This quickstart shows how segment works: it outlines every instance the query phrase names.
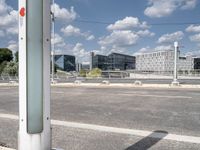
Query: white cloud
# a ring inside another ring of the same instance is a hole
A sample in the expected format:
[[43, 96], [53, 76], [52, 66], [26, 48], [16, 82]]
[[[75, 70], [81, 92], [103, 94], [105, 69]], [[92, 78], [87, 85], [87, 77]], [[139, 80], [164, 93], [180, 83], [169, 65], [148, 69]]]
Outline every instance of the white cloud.
[[15, 35], [18, 33], [18, 11], [14, 10], [12, 7], [8, 6], [5, 2], [5, 0], [1, 0], [0, 3], [0, 25], [1, 31], [3, 31], [5, 33]]
[[83, 62], [88, 61], [90, 56], [90, 52], [85, 50], [82, 43], [77, 43], [74, 47], [72, 51], [73, 51], [73, 53], [76, 57], [79, 62]]
[[147, 23], [145, 22], [140, 22], [138, 18], [134, 17], [127, 17], [122, 20], [119, 20], [114, 23], [115, 24], [109, 24], [111, 25], [107, 26], [107, 29], [111, 31], [114, 30], [126, 30], [134, 28], [138, 27], [136, 28], [148, 28]]
[[80, 36], [81, 34], [81, 33], [80, 29], [75, 27], [71, 25], [70, 25], [66, 26], [66, 27], [61, 29], [61, 32], [63, 32], [65, 36]]
[[18, 43], [15, 41], [12, 40], [8, 42], [8, 44], [7, 48], [13, 51], [14, 52], [18, 51]]
[[148, 0], [149, 6], [145, 9], [144, 14], [149, 17], [156, 18], [165, 17], [163, 16], [168, 16], [173, 13], [176, 9], [180, 9], [184, 10], [188, 9], [192, 9], [196, 6], [197, 2], [197, 0]]
[[185, 54], [190, 56], [192, 55], [193, 56], [200, 56], [200, 51], [190, 51]]
[[18, 27], [14, 26], [15, 27], [11, 27], [6, 29], [6, 33], [12, 35], [17, 35], [18, 33]]
[[155, 46], [155, 51], [169, 50], [173, 50], [174, 49], [172, 45], [161, 45], [156, 47]]
[[119, 47], [130, 46], [136, 44], [139, 38], [139, 36], [130, 30], [126, 30], [120, 31], [120, 30], [118, 31], [114, 31], [109, 35], [105, 37], [100, 38], [99, 44], [102, 46], [112, 46], [114, 48]]
[[95, 36], [94, 35], [90, 35], [85, 39], [89, 41], [96, 39], [95, 38]]
[[188, 32], [200, 32], [200, 25], [191, 25], [187, 27], [186, 30]]
[[195, 8], [196, 4], [197, 4], [197, 0], [182, 0], [182, 4], [181, 9], [185, 10], [186, 9], [190, 9]]
[[193, 42], [200, 42], [200, 33], [198, 34], [196, 34], [192, 36], [190, 36], [190, 40]]
[[[52, 41], [52, 45], [53, 44], [57, 47], [64, 47], [66, 45], [64, 40], [63, 37], [62, 37], [58, 34], [56, 33], [54, 37], [53, 39], [52, 37], [51, 43]], [[53, 37], [53, 35], [51, 36]]]
[[134, 55], [139, 55], [146, 52], [151, 51], [151, 49], [148, 45], [147, 47], [144, 47], [142, 48], [138, 51], [133, 54]]
[[55, 18], [59, 20], [66, 21], [64, 22], [69, 22], [75, 20], [77, 17], [77, 13], [75, 11], [73, 6], [69, 8], [71, 9], [69, 10], [65, 8], [61, 8], [58, 4], [55, 3], [55, 4], [51, 6], [51, 9], [53, 13], [54, 11]]
[[71, 25], [70, 25], [66, 26], [66, 27], [61, 29], [61, 32], [65, 34], [64, 35], [68, 37], [73, 36], [78, 36], [83, 37], [87, 40], [89, 41], [90, 40], [94, 40], [95, 39], [94, 35], [92, 35], [88, 32], [80, 32], [82, 31], [78, 28]]
[[1, 0], [0, 3], [0, 15], [4, 15], [8, 12], [6, 11], [9, 11], [13, 9], [5, 3], [5, 0]]
[[158, 43], [172, 43], [176, 41], [181, 41], [179, 40], [183, 39], [184, 33], [182, 31], [178, 31], [170, 34], [165, 34], [161, 36], [158, 40]]
[[147, 30], [141, 30], [137, 32], [138, 35], [142, 37], [151, 37], [155, 35], [155, 33], [153, 33], [146, 29]]

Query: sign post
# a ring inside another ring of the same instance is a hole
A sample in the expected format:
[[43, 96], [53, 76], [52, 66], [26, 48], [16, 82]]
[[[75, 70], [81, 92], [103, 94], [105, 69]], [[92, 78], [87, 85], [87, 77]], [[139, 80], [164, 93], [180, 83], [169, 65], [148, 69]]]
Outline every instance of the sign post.
[[19, 121], [18, 144], [18, 150], [51, 150], [50, 108], [50, 64], [51, 34], [51, 27], [50, 0], [19, 0]]

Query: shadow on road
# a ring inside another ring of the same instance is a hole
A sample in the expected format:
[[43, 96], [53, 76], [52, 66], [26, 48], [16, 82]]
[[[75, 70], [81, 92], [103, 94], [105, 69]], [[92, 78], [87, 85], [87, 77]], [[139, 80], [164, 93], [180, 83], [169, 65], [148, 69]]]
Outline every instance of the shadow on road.
[[154, 145], [160, 141], [166, 136], [167, 136], [168, 132], [164, 131], [154, 131], [153, 133], [142, 139], [133, 145], [125, 149], [126, 150], [146, 150], [150, 148]]

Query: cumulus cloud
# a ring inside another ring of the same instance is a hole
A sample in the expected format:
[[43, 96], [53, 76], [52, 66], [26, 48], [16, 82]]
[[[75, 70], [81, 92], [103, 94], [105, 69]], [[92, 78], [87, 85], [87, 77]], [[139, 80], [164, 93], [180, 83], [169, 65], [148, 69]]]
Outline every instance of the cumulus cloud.
[[0, 15], [6, 15], [7, 13], [7, 11], [11, 11], [14, 9], [12, 7], [8, 6], [5, 2], [5, 0], [1, 0], [0, 3]]
[[116, 30], [126, 30], [134, 28], [138, 27], [136, 28], [148, 28], [148, 26], [146, 22], [140, 22], [138, 18], [134, 17], [127, 17], [122, 20], [119, 20], [114, 23], [115, 24], [109, 24], [111, 25], [107, 26], [107, 30], [111, 30], [109, 31]]
[[64, 35], [69, 37], [72, 36], [78, 36], [83, 37], [87, 40], [94, 40], [95, 39], [94, 35], [92, 35], [88, 32], [80, 32], [82, 31], [78, 28], [71, 25], [70, 25], [66, 26], [66, 27], [61, 29], [61, 31]]
[[169, 50], [173, 50], [174, 49], [172, 45], [161, 45], [156, 47], [155, 46], [155, 51]]
[[81, 33], [80, 29], [75, 27], [71, 25], [70, 25], [66, 26], [66, 27], [61, 29], [61, 32], [63, 32], [65, 36], [77, 36], [81, 35]]
[[153, 33], [146, 29], [147, 30], [141, 30], [137, 32], [138, 35], [142, 37], [152, 37], [156, 34], [154, 33]]
[[196, 34], [192, 36], [190, 36], [190, 40], [193, 42], [200, 42], [200, 33], [198, 34]]
[[98, 43], [101, 47], [100, 51], [106, 54], [109, 52], [117, 52], [122, 53], [127, 51], [127, 47], [130, 47], [136, 45], [139, 40], [140, 39], [146, 37], [151, 37], [155, 35], [156, 34], [149, 31], [150, 26], [148, 26], [147, 22], [143, 21], [144, 22], [140, 21], [137, 17], [125, 17], [124, 19], [116, 21], [116, 22], [107, 26], [107, 30], [110, 31], [110, 34], [106, 36], [100, 37]]
[[77, 58], [79, 62], [84, 62], [88, 61], [90, 56], [90, 52], [86, 50], [84, 49], [86, 48], [84, 48], [82, 43], [77, 43], [74, 47], [72, 51], [73, 51], [73, 53]]
[[52, 5], [51, 8], [51, 9], [54, 14], [56, 19], [63, 21], [68, 22], [72, 21], [76, 19], [78, 15], [77, 14], [75, 11], [73, 6], [69, 8], [71, 9], [69, 10], [65, 8], [62, 8], [57, 4], [56, 3]]
[[184, 10], [188, 9], [192, 9], [196, 6], [197, 2], [197, 0], [148, 0], [148, 4], [149, 6], [145, 9], [144, 14], [149, 17], [156, 18], [165, 17], [163, 16], [168, 16], [173, 13], [176, 9], [180, 9]]
[[158, 43], [171, 43], [177, 41], [181, 41], [179, 40], [183, 39], [184, 33], [182, 31], [178, 31], [170, 34], [165, 34], [161, 36], [158, 40]]
[[200, 25], [191, 25], [186, 28], [186, 32], [200, 32]]
[[118, 31], [114, 31], [109, 35], [105, 37], [100, 38], [99, 44], [102, 46], [108, 46], [112, 45], [112, 47], [119, 47], [130, 46], [136, 44], [139, 38], [139, 36], [135, 33], [130, 30], [124, 30], [120, 31], [120, 30]]
[[139, 55], [143, 53], [145, 53], [151, 51], [151, 48], [149, 46], [145, 46], [147, 47], [144, 47], [139, 50], [132, 55]]
[[13, 51], [14, 52], [18, 51], [18, 43], [15, 41], [12, 40], [8, 42], [8, 44], [7, 48]]
[[18, 12], [11, 7], [6, 4], [5, 0], [1, 0], [0, 3], [0, 27], [2, 32], [9, 34], [16, 35], [18, 32]]
[[96, 39], [95, 38], [95, 36], [94, 35], [90, 35], [85, 39], [89, 41]]
[[[54, 46], [56, 47], [63, 48], [67, 45], [66, 44], [63, 38], [64, 37], [62, 37], [58, 34], [56, 33], [54, 37], [54, 38], [51, 39], [52, 44], [56, 45]], [[52, 36], [53, 38], [53, 35]]]
[[182, 0], [182, 2], [181, 9], [185, 10], [186, 9], [190, 9], [195, 8], [196, 4], [197, 4], [197, 0]]

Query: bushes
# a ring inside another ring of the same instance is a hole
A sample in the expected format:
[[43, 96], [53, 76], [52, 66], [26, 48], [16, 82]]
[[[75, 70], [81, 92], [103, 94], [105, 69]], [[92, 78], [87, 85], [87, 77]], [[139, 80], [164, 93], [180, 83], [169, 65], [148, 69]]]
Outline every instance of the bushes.
[[87, 75], [87, 77], [101, 77], [102, 73], [102, 70], [98, 68], [95, 68], [91, 70]]
[[81, 69], [79, 73], [79, 76], [82, 77], [86, 77], [87, 73], [87, 71], [83, 69]]

